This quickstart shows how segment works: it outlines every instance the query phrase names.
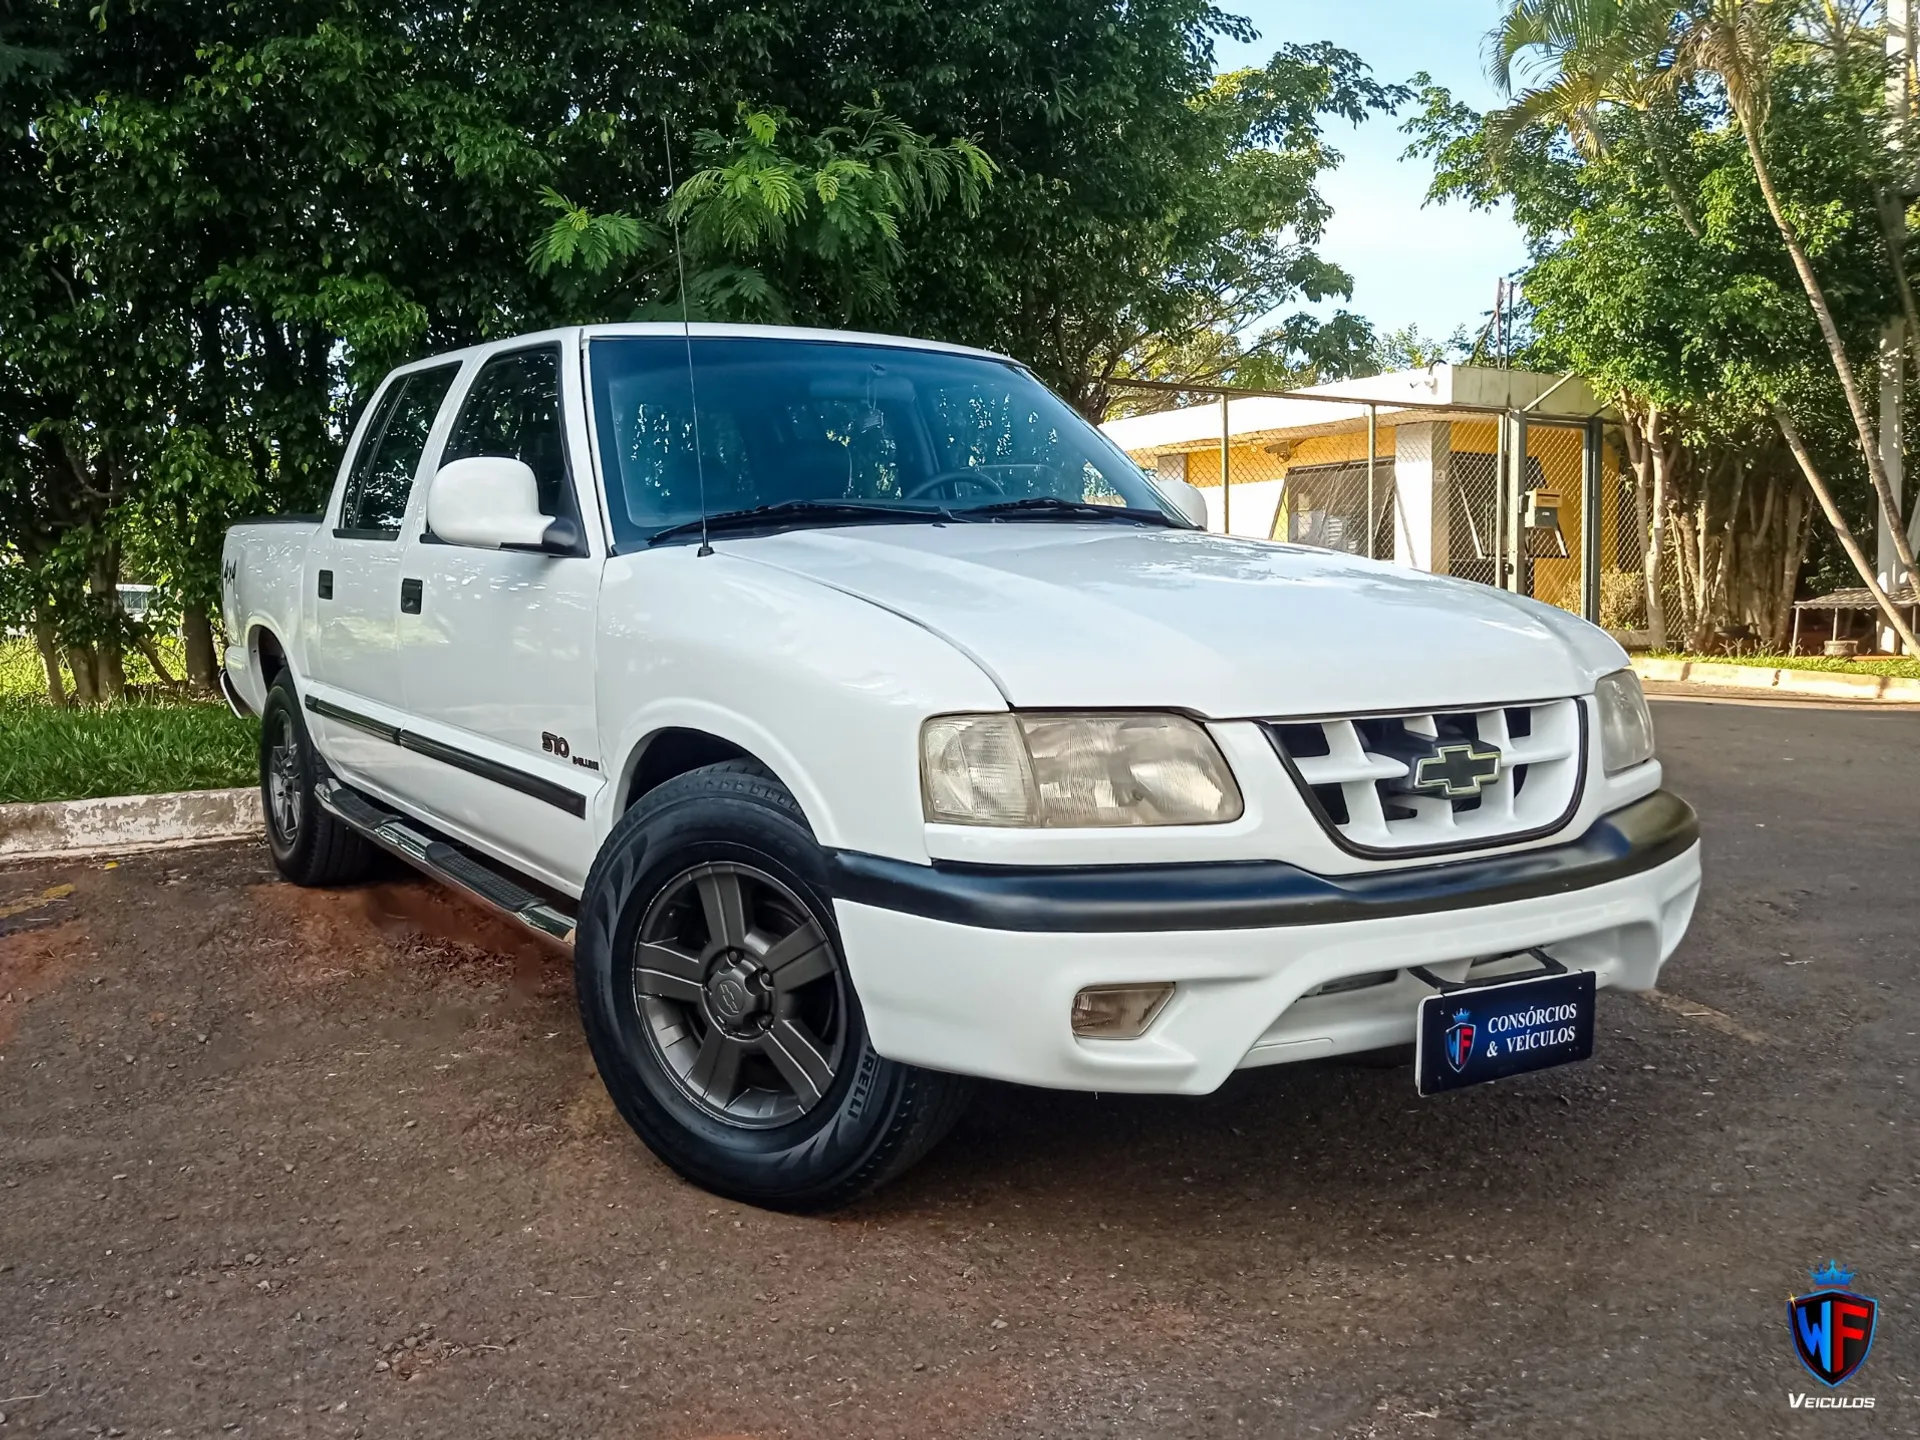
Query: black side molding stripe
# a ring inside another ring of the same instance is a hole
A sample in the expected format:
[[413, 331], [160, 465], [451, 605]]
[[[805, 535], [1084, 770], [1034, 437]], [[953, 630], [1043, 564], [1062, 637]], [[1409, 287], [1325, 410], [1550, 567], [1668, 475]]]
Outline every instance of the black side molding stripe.
[[828, 887], [835, 898], [973, 927], [1022, 932], [1098, 933], [1238, 929], [1320, 924], [1449, 911], [1568, 893], [1651, 869], [1683, 854], [1699, 840], [1698, 818], [1685, 800], [1661, 790], [1598, 820], [1580, 839], [1564, 845], [1472, 860], [1347, 876], [1324, 876], [1277, 860], [1068, 867], [999, 866], [942, 862], [925, 865], [857, 852], [828, 851]]
[[397, 739], [401, 747], [510, 788], [581, 817], [586, 814], [586, 798], [578, 792], [545, 778], [458, 749], [403, 729]]
[[398, 728], [325, 700], [309, 695], [304, 698], [305, 708], [309, 711], [372, 734], [392, 744], [400, 744], [401, 732]]
[[309, 711], [368, 732], [392, 744], [515, 790], [583, 819], [586, 813], [586, 796], [556, 782], [439, 742], [309, 695], [303, 702]]

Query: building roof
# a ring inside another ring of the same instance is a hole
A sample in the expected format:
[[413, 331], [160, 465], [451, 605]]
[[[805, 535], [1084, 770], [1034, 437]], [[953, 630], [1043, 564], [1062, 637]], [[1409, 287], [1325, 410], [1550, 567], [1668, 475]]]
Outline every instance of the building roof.
[[[1518, 408], [1539, 419], [1584, 420], [1606, 409], [1583, 380], [1524, 370], [1445, 364], [1335, 382], [1302, 390], [1288, 397], [1268, 396], [1230, 397], [1227, 403], [1229, 434], [1234, 441], [1248, 443], [1365, 430], [1370, 407], [1381, 425], [1431, 420], [1490, 418], [1493, 411]], [[1108, 421], [1101, 429], [1129, 453], [1178, 452], [1218, 447], [1221, 436], [1220, 403], [1210, 402]]]

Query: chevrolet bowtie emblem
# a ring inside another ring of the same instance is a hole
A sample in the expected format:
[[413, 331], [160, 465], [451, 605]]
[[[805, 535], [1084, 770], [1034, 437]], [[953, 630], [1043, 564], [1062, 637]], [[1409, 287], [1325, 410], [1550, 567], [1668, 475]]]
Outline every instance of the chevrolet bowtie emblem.
[[1477, 742], [1459, 741], [1437, 744], [1431, 752], [1409, 761], [1410, 772], [1405, 787], [1417, 793], [1439, 795], [1451, 799], [1467, 798], [1479, 795], [1485, 786], [1498, 778], [1501, 768], [1501, 755], [1497, 749]]

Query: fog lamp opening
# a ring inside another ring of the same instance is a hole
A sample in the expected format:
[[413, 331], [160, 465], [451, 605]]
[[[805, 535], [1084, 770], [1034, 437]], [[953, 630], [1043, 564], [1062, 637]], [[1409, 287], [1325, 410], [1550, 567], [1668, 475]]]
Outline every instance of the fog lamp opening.
[[1134, 1039], [1144, 1034], [1172, 996], [1175, 986], [1171, 983], [1085, 987], [1075, 995], [1071, 1013], [1072, 1031], [1078, 1037], [1113, 1039]]

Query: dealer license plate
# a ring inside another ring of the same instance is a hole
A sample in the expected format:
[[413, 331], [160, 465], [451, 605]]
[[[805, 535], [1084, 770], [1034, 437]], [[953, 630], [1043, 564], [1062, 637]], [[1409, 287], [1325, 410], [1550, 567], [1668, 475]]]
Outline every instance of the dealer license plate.
[[1596, 984], [1591, 970], [1533, 977], [1424, 997], [1420, 1006], [1416, 1046], [1416, 1081], [1419, 1093], [1426, 1095], [1585, 1059], [1592, 1055]]

